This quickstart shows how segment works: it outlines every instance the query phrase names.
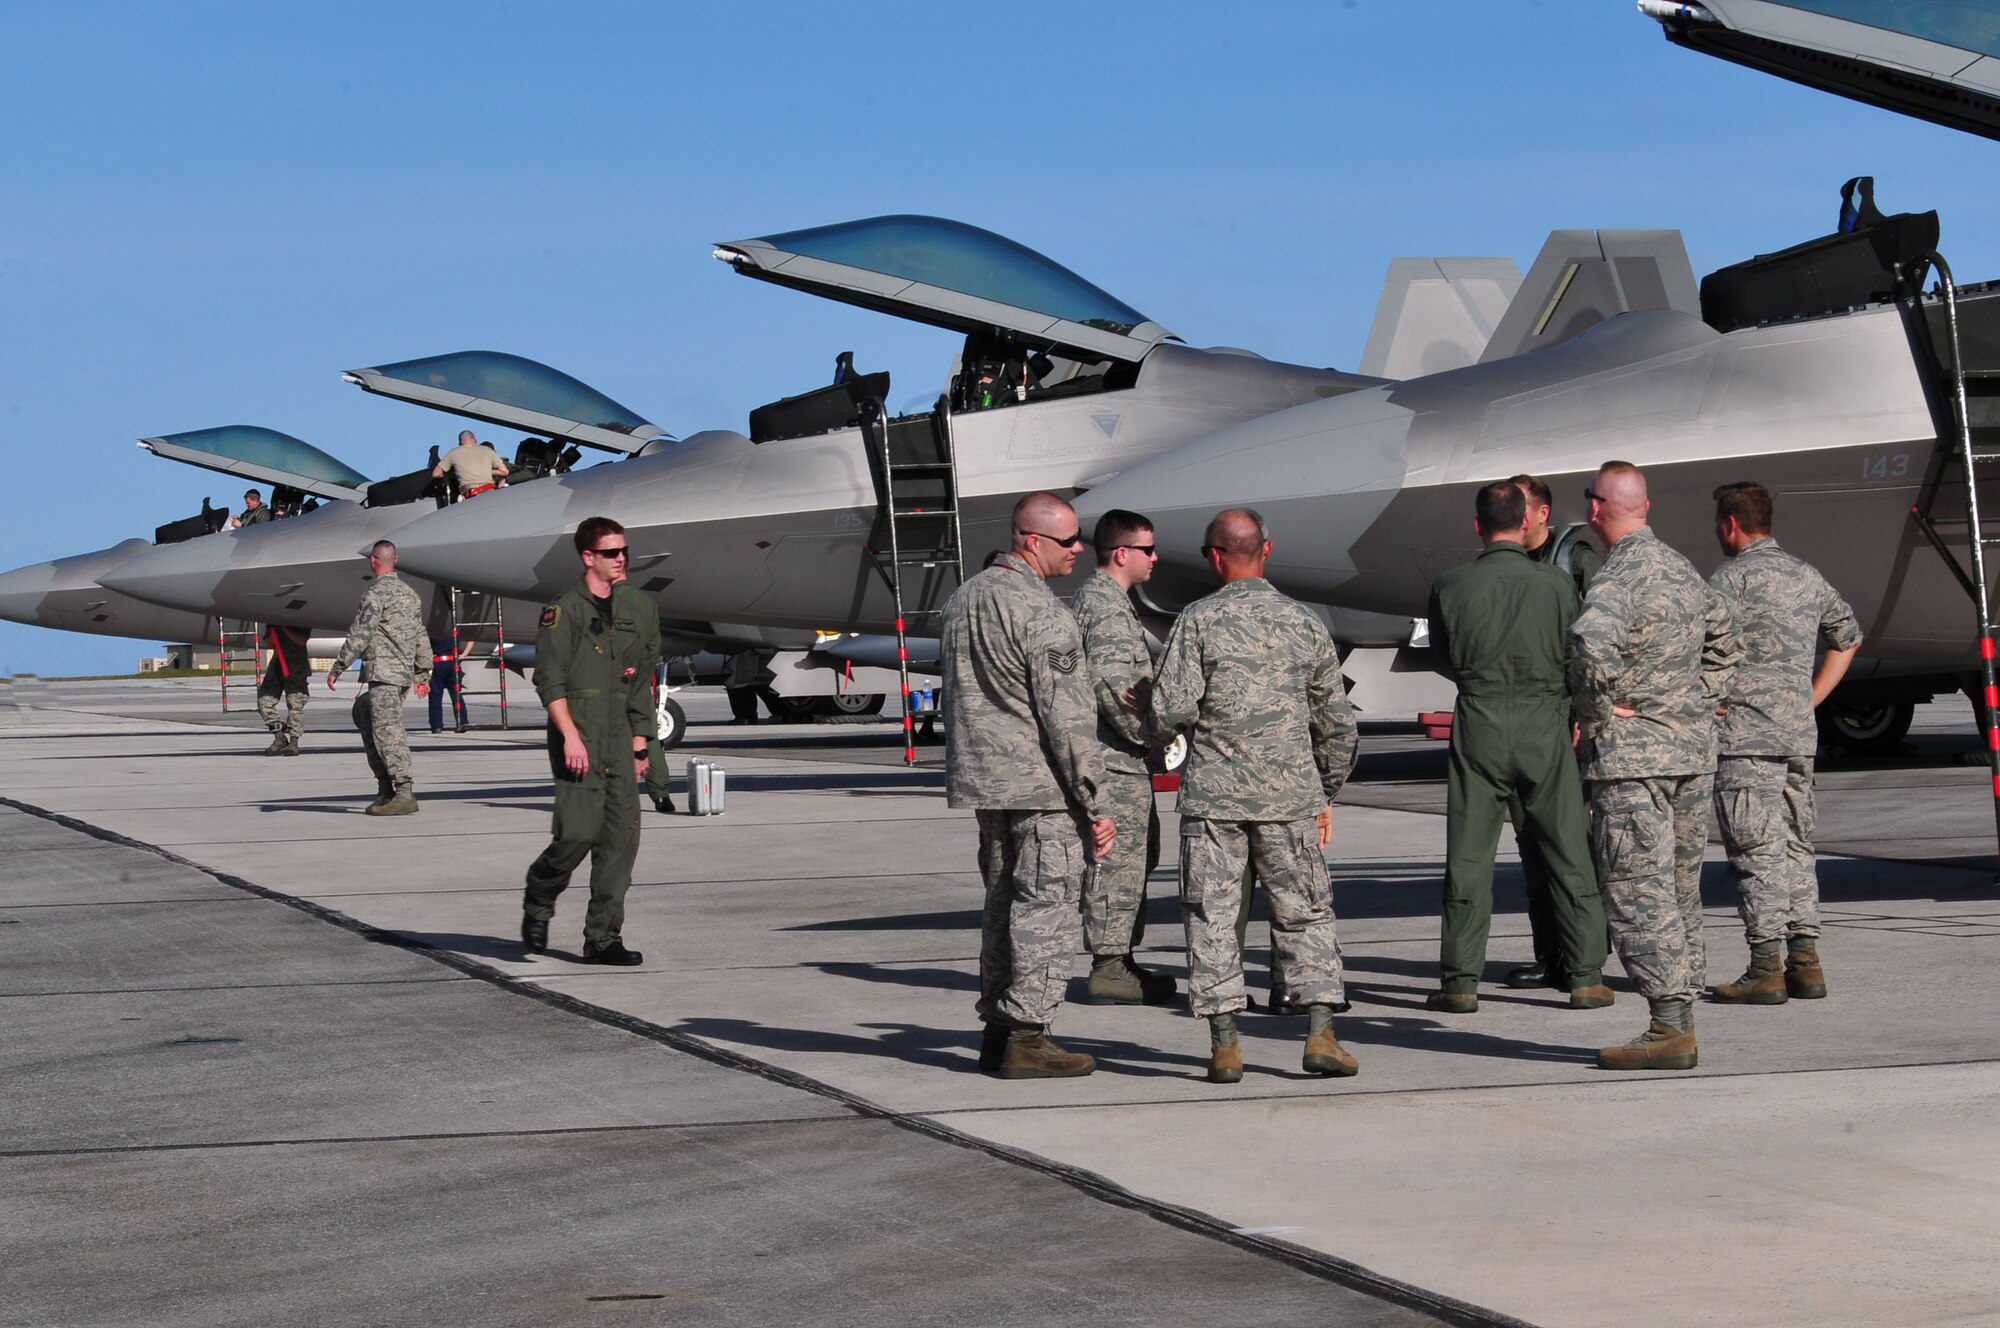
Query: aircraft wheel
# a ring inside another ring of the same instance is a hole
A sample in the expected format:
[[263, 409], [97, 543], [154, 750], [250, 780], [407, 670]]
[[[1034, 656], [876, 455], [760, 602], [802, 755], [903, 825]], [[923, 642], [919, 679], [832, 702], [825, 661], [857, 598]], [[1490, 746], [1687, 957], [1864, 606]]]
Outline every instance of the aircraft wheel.
[[1907, 734], [1914, 717], [1914, 704], [1910, 702], [1874, 702], [1822, 705], [1816, 714], [1822, 739], [1841, 746], [1851, 754], [1861, 756], [1883, 755], [1894, 752]]
[[821, 713], [832, 715], [870, 715], [879, 713], [884, 709], [885, 695], [878, 693], [862, 693], [851, 691], [843, 691], [817, 698]]
[[672, 750], [680, 744], [685, 735], [687, 724], [684, 709], [669, 695], [662, 691], [657, 698], [656, 713], [657, 732], [663, 750]]
[[809, 720], [816, 711], [818, 703], [822, 698], [810, 696], [782, 696], [766, 686], [760, 693], [763, 702], [774, 718], [787, 723], [795, 723]]

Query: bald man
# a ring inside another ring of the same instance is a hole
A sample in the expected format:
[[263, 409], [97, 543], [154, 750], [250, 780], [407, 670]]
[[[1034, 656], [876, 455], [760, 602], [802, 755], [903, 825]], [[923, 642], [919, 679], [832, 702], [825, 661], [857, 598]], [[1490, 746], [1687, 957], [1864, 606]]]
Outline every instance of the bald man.
[[1236, 924], [1247, 867], [1253, 864], [1271, 905], [1272, 950], [1284, 969], [1285, 993], [1310, 1016], [1302, 1066], [1309, 1073], [1348, 1077], [1359, 1069], [1332, 1032], [1333, 1008], [1342, 1001], [1342, 972], [1325, 850], [1332, 833], [1332, 804], [1357, 755], [1356, 730], [1332, 642], [1318, 618], [1274, 589], [1262, 576], [1273, 546], [1259, 513], [1231, 508], [1210, 521], [1203, 551], [1222, 588], [1183, 610], [1171, 631], [1152, 690], [1150, 723], [1156, 736], [1193, 727], [1180, 797], [1182, 908], [1188, 939], [1192, 1012], [1208, 1020], [1211, 1036], [1210, 1083], [1240, 1082], [1243, 1062], [1233, 1015], [1248, 1007]]
[[1617, 953], [1651, 1010], [1649, 1028], [1630, 1043], [1599, 1050], [1599, 1067], [1620, 1070], [1693, 1068], [1699, 1060], [1691, 1010], [1706, 980], [1699, 882], [1717, 754], [1715, 709], [1726, 693], [1742, 650], [1727, 602], [1706, 584], [1686, 558], [1660, 541], [1648, 523], [1650, 506], [1645, 475], [1629, 462], [1605, 462], [1587, 491], [1592, 528], [1610, 551], [1571, 630], [1570, 682], [1589, 755], [1585, 770], [1594, 814], [1593, 845], [1601, 889]]
[[510, 469], [491, 447], [480, 445], [473, 431], [465, 430], [459, 434], [457, 445], [448, 451], [432, 471], [433, 478], [441, 478], [449, 471], [458, 501], [493, 489], [511, 473]]
[[977, 811], [980, 869], [985, 888], [977, 1011], [984, 1028], [978, 1066], [1003, 1079], [1080, 1076], [1095, 1070], [1093, 1057], [1063, 1050], [1046, 1035], [1064, 995], [1082, 938], [1081, 891], [1089, 863], [1110, 850], [1117, 835], [1104, 792], [1106, 777], [1087, 665], [1077, 621], [1045, 583], [1072, 570], [1083, 540], [1075, 510], [1053, 493], [1029, 493], [1013, 508], [1011, 550], [964, 584], [945, 606], [942, 631], [948, 803]]

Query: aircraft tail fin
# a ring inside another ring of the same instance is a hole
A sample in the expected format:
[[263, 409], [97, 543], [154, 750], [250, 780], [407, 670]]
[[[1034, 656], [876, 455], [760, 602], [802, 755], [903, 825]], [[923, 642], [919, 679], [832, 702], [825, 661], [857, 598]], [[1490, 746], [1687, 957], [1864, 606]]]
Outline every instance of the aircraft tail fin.
[[1366, 376], [1403, 380], [1477, 363], [1523, 281], [1517, 265], [1509, 258], [1397, 258], [1392, 260], [1358, 372]]
[[1483, 363], [1558, 344], [1619, 313], [1665, 308], [1700, 317], [1698, 290], [1680, 233], [1676, 230], [1553, 230], [1478, 360]]

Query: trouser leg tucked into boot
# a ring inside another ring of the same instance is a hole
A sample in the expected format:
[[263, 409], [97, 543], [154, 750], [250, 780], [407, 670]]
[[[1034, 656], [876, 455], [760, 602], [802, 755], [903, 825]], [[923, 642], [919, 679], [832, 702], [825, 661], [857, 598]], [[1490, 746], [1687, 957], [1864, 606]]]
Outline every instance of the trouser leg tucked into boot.
[[1237, 1083], [1242, 1078], [1242, 1060], [1239, 1038], [1232, 1013], [1210, 1016], [1211, 1051], [1207, 1077], [1210, 1083]]
[[1332, 1007], [1326, 1004], [1314, 1004], [1308, 1007], [1309, 1030], [1305, 1045], [1302, 1063], [1305, 1072], [1336, 1077], [1349, 1077], [1358, 1074], [1358, 1063], [1336, 1040], [1333, 1030]]
[[1719, 1002], [1764, 1005], [1782, 1004], [1788, 1000], [1787, 977], [1780, 960], [1778, 941], [1753, 943], [1749, 966], [1743, 975], [1734, 982], [1719, 984], [1712, 989], [1714, 998]]
[[1826, 981], [1817, 950], [1817, 938], [1803, 937], [1790, 940], [1784, 968], [1784, 986], [1789, 996], [1801, 999], [1823, 999], [1827, 994]]
[[1652, 1016], [1648, 1029], [1627, 1044], [1600, 1049], [1596, 1058], [1600, 1068], [1618, 1070], [1675, 1070], [1696, 1068], [1698, 1056], [1692, 1022], [1692, 1002], [1685, 1000], [1650, 1000]]

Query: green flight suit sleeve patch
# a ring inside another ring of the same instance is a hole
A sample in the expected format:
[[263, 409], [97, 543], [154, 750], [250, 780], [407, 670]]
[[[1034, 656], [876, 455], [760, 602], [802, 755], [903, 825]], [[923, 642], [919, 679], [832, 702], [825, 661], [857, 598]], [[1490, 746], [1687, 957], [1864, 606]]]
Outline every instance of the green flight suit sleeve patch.
[[559, 604], [549, 604], [544, 610], [540, 620], [540, 626], [545, 629], [555, 627], [559, 622], [561, 614], [561, 608]]

